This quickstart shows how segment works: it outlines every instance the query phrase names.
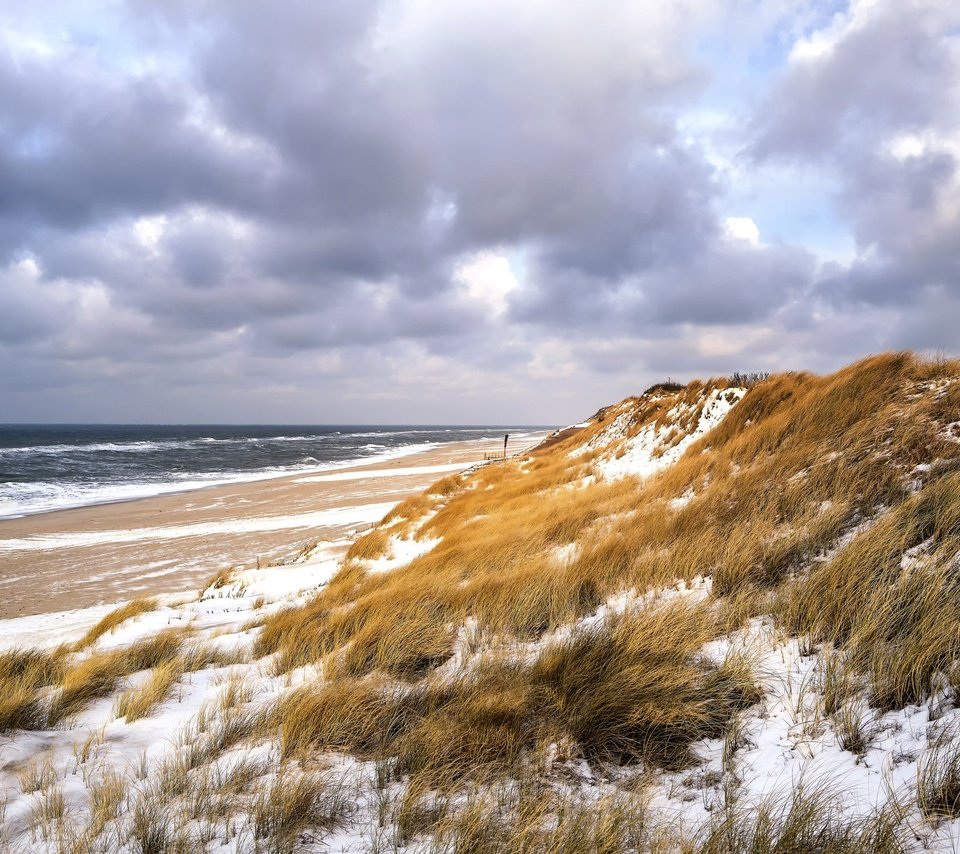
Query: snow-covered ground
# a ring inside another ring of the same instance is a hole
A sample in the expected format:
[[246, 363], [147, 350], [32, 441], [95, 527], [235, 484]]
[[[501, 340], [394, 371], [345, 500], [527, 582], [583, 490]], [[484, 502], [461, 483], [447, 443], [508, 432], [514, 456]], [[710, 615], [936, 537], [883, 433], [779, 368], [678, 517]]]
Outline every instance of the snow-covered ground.
[[[834, 720], [824, 712], [823, 661], [819, 654], [805, 654], [796, 640], [785, 638], [765, 618], [757, 618], [744, 630], [704, 648], [703, 657], [719, 662], [732, 651], [743, 651], [753, 659], [765, 693], [763, 701], [742, 715], [734, 748], [720, 739], [694, 745], [702, 764], [682, 772], [664, 773], [648, 783], [648, 809], [653, 819], [693, 834], [732, 798], [741, 810], [765, 802], [786, 803], [800, 785], [830, 792], [837, 800], [839, 814], [852, 818], [868, 816], [894, 802], [902, 811], [902, 821], [928, 850], [953, 850], [960, 841], [960, 822], [948, 821], [935, 826], [923, 821], [912, 798], [918, 772], [935, 752], [939, 736], [960, 726], [960, 710], [939, 708], [935, 702], [878, 715], [862, 703], [855, 710], [866, 739], [862, 753], [844, 749]], [[310, 676], [304, 671], [287, 680], [271, 676], [257, 663], [241, 663], [191, 674], [154, 716], [131, 724], [115, 717], [112, 700], [94, 704], [67, 730], [3, 739], [8, 768], [0, 776], [0, 784], [8, 794], [7, 821], [30, 850], [45, 850], [29, 835], [39, 797], [19, 794], [18, 775], [29, 762], [49, 764], [60, 777], [66, 800], [82, 810], [86, 776], [106, 766], [134, 774], [141, 765], [158, 766], [174, 751], [173, 736], [240, 679], [262, 704]], [[250, 617], [301, 598], [324, 584], [336, 570], [345, 542], [326, 546], [295, 565], [246, 571], [234, 583], [206, 593], [197, 600], [167, 605], [129, 621], [99, 641], [101, 649], [117, 648], [175, 625], [191, 625], [197, 636], [235, 650], [251, 644], [256, 631], [244, 628]], [[350, 819], [315, 846], [316, 851], [367, 852], [375, 837], [392, 835], [382, 824], [382, 797], [373, 782], [374, 765], [341, 756], [329, 756], [333, 773], [356, 797]], [[710, 594], [710, 579], [705, 578], [640, 595], [628, 592], [612, 598], [595, 612], [534, 642], [517, 645], [512, 652], [523, 660], [531, 660], [546, 647], [628, 611], [684, 599], [701, 602]], [[577, 761], [557, 778], [556, 785], [569, 790], [571, 779], [597, 797], [631, 789], [630, 773], [598, 774]], [[450, 679], [462, 674], [480, 654], [463, 648], [441, 669]], [[215, 851], [248, 851], [242, 836]], [[257, 752], [268, 764], [277, 762], [274, 749], [262, 746]], [[394, 800], [402, 798], [402, 784], [391, 788]], [[77, 755], [90, 748], [90, 760], [82, 761]]]
[[[899, 828], [921, 850], [960, 850], [960, 820], [925, 821], [916, 802], [917, 780], [936, 758], [944, 737], [960, 733], [960, 711], [943, 691], [924, 704], [882, 714], [867, 705], [868, 685], [862, 684], [840, 710], [827, 710], [826, 681], [830, 649], [809, 650], [761, 616], [700, 650], [703, 660], [719, 663], [734, 653], [750, 659], [762, 687], [762, 700], [742, 713], [725, 737], [693, 745], [698, 765], [670, 773], [647, 768], [599, 768], [557, 756], [543, 783], [588, 799], [640, 795], [652, 822], [681, 829], [689, 838], [727, 809], [752, 810], [764, 803], [785, 804], [799, 789], [830, 794], [838, 815], [854, 819], [892, 808]], [[306, 682], [322, 682], [322, 667], [310, 665], [276, 676], [269, 657], [255, 661], [251, 653], [264, 617], [307, 600], [334, 577], [353, 538], [320, 544], [290, 564], [241, 570], [201, 592], [159, 597], [157, 607], [124, 622], [95, 641], [94, 651], [117, 650], [170, 629], [184, 630], [185, 643], [222, 654], [212, 665], [184, 674], [166, 700], [149, 716], [130, 722], [118, 714], [117, 693], [142, 686], [149, 674], [133, 673], [111, 696], [95, 701], [61, 728], [0, 736], [1, 837], [15, 851], [57, 851], [60, 844], [50, 828], [82, 827], [90, 813], [89, 795], [118, 775], [123, 782], [125, 808], [134, 816], [170, 781], [175, 758], [205, 745], [240, 715], [255, 715]], [[302, 850], [344, 852], [417, 849], [417, 839], [398, 842], [395, 807], [404, 796], [404, 782], [380, 783], [376, 764], [332, 753], [318, 758], [331, 791], [344, 797], [335, 827], [303, 843]], [[433, 674], [436, 679], [461, 679], [493, 649], [520, 664], [533, 661], [545, 649], [629, 613], [682, 601], [711, 608], [712, 580], [707, 575], [648, 591], [626, 590], [608, 598], [594, 612], [531, 641], [480, 635], [472, 618], [459, 628], [453, 655]], [[693, 428], [679, 436], [670, 423], [691, 416], [689, 404], [672, 409], [663, 421], [631, 432], [632, 409], [624, 408], [591, 443], [601, 477], [648, 476], [676, 461], [695, 441], [716, 427], [744, 394], [743, 388], [709, 391]], [[113, 609], [113, 605], [0, 621], [0, 649], [49, 648], [79, 640], [90, 627]], [[226, 775], [248, 763], [258, 785], [279, 785], [279, 743], [273, 735], [250, 747], [230, 746], [199, 761], [193, 772]], [[185, 814], [199, 850], [246, 853], [259, 850], [249, 813], [212, 828]], [[360, 562], [370, 574], [395, 571], [441, 544], [439, 539], [416, 537], [429, 515], [401, 534], [391, 534], [382, 557]], [[363, 524], [380, 518], [394, 505], [387, 503], [324, 512], [322, 524]], [[97, 841], [105, 851], [136, 851], [125, 835], [135, 818], [119, 814], [110, 820], [116, 832]], [[577, 543], [552, 548], [550, 557], [559, 569], [576, 560]], [[915, 566], [921, 547], [904, 555], [903, 567]], [[670, 503], [677, 510], [694, 496], [687, 492]], [[845, 533], [840, 546], [871, 523]], [[131, 534], [133, 538], [150, 539], [149, 528]], [[435, 474], [460, 467], [437, 466]]]
[[747, 391], [742, 388], [714, 389], [706, 396], [696, 425], [690, 431], [678, 436], [676, 425], [693, 411], [693, 406], [682, 402], [670, 409], [663, 420], [645, 425], [633, 435], [626, 437], [631, 413], [627, 411], [617, 416], [609, 429], [601, 434], [604, 438], [596, 447], [613, 444], [613, 450], [603, 455], [596, 465], [599, 472], [610, 481], [625, 476], [647, 477], [671, 465], [679, 459], [693, 443], [718, 425]]

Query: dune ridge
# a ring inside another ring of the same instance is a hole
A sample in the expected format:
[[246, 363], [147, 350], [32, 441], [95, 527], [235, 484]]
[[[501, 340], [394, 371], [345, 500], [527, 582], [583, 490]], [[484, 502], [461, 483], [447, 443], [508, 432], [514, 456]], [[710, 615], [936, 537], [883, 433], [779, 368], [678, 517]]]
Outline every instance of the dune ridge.
[[0, 659], [0, 726], [19, 755], [0, 769], [8, 792], [4, 838], [36, 850], [730, 852], [950, 851], [960, 842], [960, 583], [960, 362], [893, 352], [865, 359], [827, 377], [795, 372], [660, 385], [601, 411], [525, 453], [444, 477], [396, 506], [362, 537], [305, 552], [282, 573], [269, 565], [220, 574], [194, 600], [137, 604], [69, 646], [9, 652]]

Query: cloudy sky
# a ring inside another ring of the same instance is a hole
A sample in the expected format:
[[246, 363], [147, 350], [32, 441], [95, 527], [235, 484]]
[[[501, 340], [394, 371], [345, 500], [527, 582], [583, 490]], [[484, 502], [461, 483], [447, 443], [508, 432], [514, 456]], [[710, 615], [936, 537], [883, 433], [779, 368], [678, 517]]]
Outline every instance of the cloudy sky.
[[411, 423], [568, 423], [668, 375], [683, 379], [741, 370], [830, 369], [865, 354], [895, 347], [960, 352], [960, 5], [954, 0], [523, 0], [131, 0], [0, 2], [0, 421]]

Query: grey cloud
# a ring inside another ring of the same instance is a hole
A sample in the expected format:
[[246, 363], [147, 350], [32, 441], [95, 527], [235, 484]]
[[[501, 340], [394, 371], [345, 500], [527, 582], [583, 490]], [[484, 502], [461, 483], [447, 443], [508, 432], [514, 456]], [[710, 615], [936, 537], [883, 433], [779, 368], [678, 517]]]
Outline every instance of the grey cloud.
[[[69, 230], [94, 226], [119, 215], [160, 212], [188, 201], [250, 206], [266, 167], [258, 151], [230, 152], [190, 121], [190, 93], [177, 81], [157, 79], [116, 79], [79, 61], [77, 69], [61, 63], [62, 57], [13, 61], [8, 55], [0, 66], [0, 97], [4, 102], [5, 133], [0, 151], [0, 218], [35, 227], [44, 225]], [[13, 92], [20, 93], [8, 109], [6, 97]]]
[[[752, 155], [762, 162], [800, 159], [810, 168], [827, 166], [836, 175], [835, 207], [856, 241], [857, 256], [849, 262], [826, 264], [817, 277], [809, 300], [833, 318], [847, 317], [857, 332], [844, 334], [865, 349], [937, 346], [957, 350], [960, 339], [942, 320], [960, 294], [960, 185], [956, 150], [948, 141], [960, 138], [960, 42], [957, 35], [960, 13], [956, 4], [913, 0], [861, 6], [861, 22], [851, 27], [821, 56], [792, 64], [758, 109]], [[831, 344], [823, 319], [813, 324], [795, 311], [793, 328]], [[872, 318], [867, 328], [855, 320]]]
[[621, 333], [630, 330], [648, 337], [656, 336], [656, 330], [681, 324], [735, 324], [764, 320], [808, 290], [816, 272], [816, 259], [808, 252], [793, 247], [743, 245], [717, 237], [689, 257], [677, 256], [659, 265], [637, 266], [633, 275], [609, 280], [568, 273], [540, 274], [541, 286], [527, 293], [516, 309], [518, 316], [530, 323], [561, 325], [587, 337], [598, 327]]
[[843, 298], [861, 302], [911, 304], [918, 290], [941, 286], [960, 293], [960, 221], [955, 212], [960, 201], [960, 177], [956, 157], [946, 152], [940, 151], [899, 159], [880, 155], [866, 158], [848, 171], [848, 181], [840, 202], [849, 213], [859, 245], [864, 251], [865, 258], [851, 266], [847, 282], [836, 291]]
[[754, 140], [750, 148], [756, 157], [829, 157], [850, 149], [861, 152], [864, 141], [878, 139], [893, 131], [924, 128], [941, 120], [945, 97], [955, 88], [956, 56], [948, 35], [960, 22], [960, 16], [954, 4], [928, 0], [905, 0], [860, 7], [862, 23], [854, 24], [822, 57], [796, 61], [756, 110], [753, 120]]
[[[314, 388], [317, 408], [350, 401], [356, 415], [378, 411], [363, 398], [397, 401], [429, 396], [435, 419], [461, 410], [424, 386], [483, 400], [485, 412], [499, 394], [517, 412], [534, 412], [534, 390], [568, 402], [601, 375], [603, 393], [629, 392], [661, 371], [780, 367], [832, 334], [852, 305], [869, 304], [883, 319], [852, 332], [835, 353], [916, 334], [888, 320], [888, 306], [908, 304], [902, 278], [913, 274], [927, 297], [949, 285], [956, 261], [948, 222], [936, 219], [957, 166], [948, 153], [895, 162], [849, 154], [872, 136], [937, 124], [952, 56], [934, 37], [939, 20], [932, 10], [908, 19], [892, 4], [876, 21], [840, 41], [829, 59], [787, 71], [744, 128], [744, 144], [759, 161], [814, 156], [830, 162], [844, 177], [836, 202], [867, 252], [854, 264], [824, 268], [804, 247], [731, 241], [721, 228], [726, 188], [705, 151], [678, 131], [677, 118], [706, 89], [711, 73], [695, 50], [700, 26], [711, 26], [712, 4], [617, 4], [601, 13], [579, 4], [482, 2], [437, 4], [366, 0], [351, 3], [147, 2], [123, 4], [101, 44], [67, 39], [51, 55], [0, 49], [0, 271], [30, 252], [44, 273], [33, 297], [0, 285], [10, 321], [0, 331], [11, 362], [42, 385], [87, 389], [95, 399], [147, 413], [241, 412], [258, 394], [308, 413], [311, 395], [292, 395], [290, 387]], [[520, 287], [507, 295], [507, 312], [468, 293], [455, 272], [465, 256], [492, 251], [525, 258]], [[746, 336], [729, 353], [702, 343], [697, 331], [709, 328]], [[135, 223], [142, 216], [162, 217], [153, 242], [136, 237]], [[136, 388], [138, 380], [164, 390], [165, 405], [154, 407]], [[870, 76], [863, 73], [864, 56], [885, 49]], [[569, 358], [573, 374], [549, 370]], [[91, 287], [97, 299], [77, 310]], [[130, 67], [123, 55], [148, 58]], [[904, 228], [909, 215], [924, 229]]]
[[9, 346], [16, 346], [48, 337], [57, 328], [57, 319], [54, 313], [50, 311], [48, 301], [29, 275], [21, 270], [14, 269], [0, 275], [0, 341]]

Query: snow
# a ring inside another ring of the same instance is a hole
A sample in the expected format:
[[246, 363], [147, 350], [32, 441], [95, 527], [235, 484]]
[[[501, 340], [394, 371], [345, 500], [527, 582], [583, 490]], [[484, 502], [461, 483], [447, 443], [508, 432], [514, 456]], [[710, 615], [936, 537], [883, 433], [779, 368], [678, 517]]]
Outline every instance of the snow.
[[133, 529], [61, 533], [0, 540], [0, 551], [43, 551], [105, 544], [174, 539], [186, 537], [222, 535], [292, 529], [353, 525], [378, 521], [395, 506], [395, 501], [334, 508], [320, 511], [282, 516], [244, 518], [221, 521]]
[[395, 468], [345, 472], [296, 478], [292, 482], [299, 483], [322, 483], [372, 479], [388, 477], [436, 474], [459, 471], [467, 467], [464, 463], [449, 463], [415, 467], [399, 467]]
[[[598, 461], [597, 469], [605, 478], [612, 480], [627, 476], [647, 477], [671, 465], [679, 459], [691, 444], [717, 426], [747, 391], [741, 388], [714, 389], [707, 395], [696, 427], [675, 443], [671, 443], [671, 438], [676, 429], [676, 422], [688, 407], [682, 403], [670, 410], [663, 424], [655, 423], [645, 425], [633, 436], [624, 440], [619, 451]], [[623, 413], [611, 426], [611, 435], [615, 436], [625, 430], [625, 426], [619, 423], [628, 413]]]
[[669, 501], [669, 507], [674, 510], [679, 510], [686, 506], [695, 496], [695, 494], [692, 488], [688, 488], [681, 496], [674, 498]]
[[941, 438], [954, 443], [960, 443], [960, 421], [954, 421], [945, 425], [941, 433], [939, 434]]
[[580, 553], [580, 545], [575, 542], [565, 544], [553, 547], [548, 553], [551, 560], [556, 564], [561, 567], [570, 565], [575, 561]]
[[442, 538], [435, 538], [423, 540], [402, 538], [392, 534], [388, 540], [387, 553], [378, 559], [364, 561], [367, 571], [373, 573], [385, 573], [404, 567], [417, 558], [428, 553], [440, 543]]
[[73, 642], [83, 636], [89, 628], [117, 607], [114, 603], [86, 608], [0, 620], [0, 651], [19, 648], [53, 648], [64, 642]]
[[626, 402], [611, 410], [607, 413], [619, 412], [608, 425], [596, 434], [587, 442], [572, 451], [570, 456], [574, 457], [583, 455], [590, 452], [604, 449], [614, 442], [626, 437], [634, 421], [635, 414], [632, 404]]
[[[903, 823], [921, 847], [940, 852], [960, 848], [960, 822], [927, 823], [914, 802], [918, 774], [935, 754], [942, 734], [960, 732], [960, 709], [952, 706], [952, 695], [943, 691], [926, 703], [883, 714], [867, 707], [867, 684], [849, 700], [867, 738], [861, 755], [844, 749], [836, 718], [825, 713], [823, 683], [828, 647], [809, 655], [804, 644], [781, 633], [769, 617], [756, 617], [742, 629], [702, 647], [702, 660], [720, 663], [729, 655], [744, 654], [754, 665], [764, 699], [740, 716], [734, 740], [712, 739], [692, 746], [701, 764], [677, 773], [644, 767], [592, 769], [581, 759], [564, 761], [558, 748], [549, 764], [569, 772], [546, 783], [591, 798], [635, 792], [642, 782], [652, 822], [693, 832], [715, 819], [732, 793], [741, 811], [768, 801], [785, 804], [801, 785], [837, 796], [845, 818], [863, 817], [896, 800]], [[242, 662], [186, 674], [169, 697], [152, 715], [131, 723], [115, 716], [116, 695], [97, 701], [62, 729], [0, 736], [0, 788], [7, 798], [5, 831], [16, 850], [46, 850], [33, 827], [41, 794], [23, 794], [16, 773], [28, 762], [50, 762], [71, 815], [85, 814], [87, 782], [112, 769], [127, 774], [131, 786], [144, 785], [176, 750], [177, 739], [190, 744], [208, 737], [199, 720], [216, 720], [218, 702], [238, 679], [247, 686], [243, 707], [257, 710], [295, 686], [322, 681], [322, 668], [310, 665], [278, 678], [270, 675], [270, 662]], [[97, 650], [116, 649], [169, 628], [189, 627], [188, 642], [248, 653], [258, 632], [252, 621], [307, 599], [334, 578], [351, 539], [323, 542], [292, 564], [236, 570], [226, 582], [193, 595], [159, 596], [156, 609], [128, 620], [96, 641]], [[492, 652], [519, 663], [531, 662], [546, 648], [623, 614], [682, 600], [711, 607], [712, 578], [700, 576], [643, 592], [631, 588], [611, 596], [594, 611], [532, 641], [486, 634], [472, 617], [459, 627], [453, 656], [435, 672], [435, 679], [461, 679]], [[677, 405], [660, 425], [646, 424], [636, 432], [632, 405], [617, 410], [594, 449], [606, 452], [595, 465], [603, 477], [648, 476], [678, 460], [692, 443], [718, 425], [745, 391], [725, 389], [708, 393], [696, 426], [677, 440], [675, 423], [692, 413], [691, 404]], [[385, 793], [375, 789], [376, 767], [351, 757], [332, 754], [321, 757], [350, 793], [353, 815], [344, 825], [304, 845], [304, 850], [354, 852], [371, 850], [377, 838], [390, 841], [393, 829], [383, 798], [400, 803], [407, 784], [394, 781]], [[0, 621], [0, 648], [53, 645], [74, 640], [116, 606], [106, 606]], [[363, 562], [369, 573], [393, 572], [437, 547], [441, 539], [416, 539], [425, 519], [419, 519], [415, 531], [389, 536], [384, 557]], [[380, 519], [392, 503], [249, 521], [254, 525], [285, 521], [284, 527], [297, 527], [308, 516], [314, 525], [353, 524]], [[275, 741], [236, 748], [213, 761], [222, 767], [246, 758], [263, 760], [265, 780], [279, 768]], [[883, 509], [846, 531], [818, 561], [827, 559], [882, 516]], [[902, 554], [901, 566], [906, 573], [923, 564], [933, 541], [928, 540]], [[575, 542], [552, 547], [547, 554], [559, 568], [575, 560], [580, 546]], [[343, 472], [320, 477], [335, 481], [361, 476], [386, 477], [406, 470], [383, 470], [361, 473]], [[168, 537], [170, 528], [129, 531], [133, 540]], [[696, 498], [692, 487], [668, 504], [677, 511]], [[240, 836], [217, 847], [219, 851], [247, 851]], [[147, 674], [133, 674], [120, 688], [137, 688]], [[624, 453], [616, 458], [610, 445], [620, 441]], [[433, 474], [463, 467], [429, 467]]]

